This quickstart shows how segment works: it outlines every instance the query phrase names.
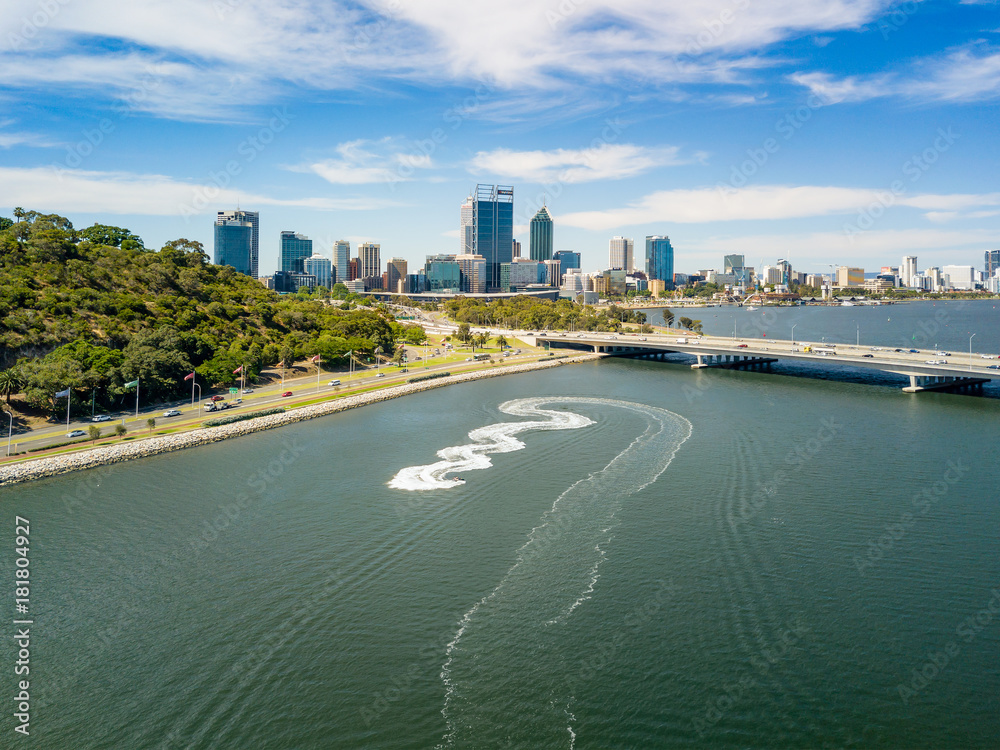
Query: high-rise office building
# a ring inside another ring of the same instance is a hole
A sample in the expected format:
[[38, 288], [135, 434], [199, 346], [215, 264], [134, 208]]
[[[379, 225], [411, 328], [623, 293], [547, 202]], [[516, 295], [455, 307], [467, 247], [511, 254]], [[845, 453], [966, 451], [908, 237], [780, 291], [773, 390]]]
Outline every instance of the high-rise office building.
[[734, 284], [741, 287], [745, 287], [749, 285], [750, 279], [750, 275], [745, 265], [745, 256], [741, 254], [733, 254], [724, 256], [724, 273], [728, 275], [731, 274], [734, 278]]
[[557, 288], [561, 282], [561, 274], [560, 261], [552, 259], [541, 261], [545, 268], [545, 279], [544, 283]]
[[392, 258], [387, 262], [386, 271], [386, 291], [403, 294], [409, 293], [406, 283], [407, 279], [408, 265], [407, 260], [400, 258]]
[[316, 286], [320, 286], [330, 289], [332, 286], [332, 263], [330, 259], [321, 255], [314, 255], [303, 260], [304, 272], [307, 275], [313, 275], [316, 279]]
[[372, 243], [362, 243], [358, 249], [358, 266], [357, 277], [365, 282], [367, 289], [375, 288], [381, 285], [380, 245]]
[[500, 289], [500, 263], [511, 263], [513, 246], [513, 187], [507, 186], [479, 184], [473, 202], [473, 254], [481, 255], [486, 261], [486, 290]]
[[987, 279], [993, 276], [1000, 267], [1000, 250], [991, 250], [985, 251], [984, 268], [984, 277]]
[[914, 286], [914, 280], [917, 275], [917, 256], [903, 256], [900, 271], [901, 282], [904, 287], [910, 287]]
[[259, 278], [259, 212], [236, 209], [233, 211], [220, 211], [217, 215], [217, 223], [224, 221], [239, 221], [249, 223], [252, 229], [250, 243], [250, 270], [248, 274], [255, 278]]
[[455, 255], [442, 254], [444, 255], [427, 256], [425, 263], [425, 274], [427, 291], [435, 293], [448, 293], [461, 291], [461, 269]]
[[560, 261], [561, 274], [565, 274], [572, 269], [581, 269], [581, 254], [577, 252], [567, 251], [558, 251], [553, 254], [553, 259]]
[[836, 268], [835, 282], [833, 286], [841, 288], [858, 288], [864, 286], [864, 268], [841, 266]]
[[469, 293], [484, 293], [486, 289], [486, 279], [487, 267], [486, 260], [483, 256], [476, 254], [459, 254], [455, 259], [459, 265], [461, 273], [461, 291]]
[[280, 241], [279, 270], [289, 273], [304, 274], [304, 260], [313, 255], [313, 245], [312, 240], [305, 236], [288, 230], [280, 232]]
[[333, 250], [333, 265], [335, 272], [334, 283], [339, 282], [345, 282], [350, 279], [350, 242], [345, 240], [339, 240], [334, 243]]
[[544, 205], [529, 222], [529, 252], [531, 260], [540, 261], [551, 260], [553, 252], [553, 222]]
[[674, 251], [668, 236], [646, 236], [645, 261], [645, 270], [647, 279], [659, 279], [665, 281], [667, 289], [673, 289], [674, 259]]
[[512, 242], [512, 258], [521, 258], [521, 252], [522, 246], [520, 241], [514, 239]]
[[222, 218], [220, 212], [220, 217], [216, 222], [214, 228], [214, 264], [219, 265], [226, 265], [231, 267], [241, 274], [251, 275], [253, 270], [251, 260], [253, 228], [249, 221]]
[[792, 279], [792, 267], [789, 261], [780, 258], [777, 263], [777, 268], [779, 268], [781, 272], [781, 279], [780, 283], [786, 286], [790, 284]]
[[474, 204], [473, 197], [469, 196], [463, 203], [461, 207], [460, 222], [460, 229], [459, 242], [460, 240], [459, 254], [469, 254], [473, 252], [474, 241], [473, 237], [474, 217]]
[[609, 268], [614, 269], [620, 269], [631, 273], [634, 269], [634, 239], [617, 236], [610, 240], [609, 247]]

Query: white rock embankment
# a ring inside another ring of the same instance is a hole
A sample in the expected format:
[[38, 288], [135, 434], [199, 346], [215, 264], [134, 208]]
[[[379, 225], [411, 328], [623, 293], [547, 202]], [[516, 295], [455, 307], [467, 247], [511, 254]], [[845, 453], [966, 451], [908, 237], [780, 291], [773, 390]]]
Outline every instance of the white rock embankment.
[[605, 356], [598, 354], [586, 354], [580, 356], [493, 368], [439, 378], [416, 383], [409, 383], [336, 399], [325, 403], [289, 409], [283, 413], [260, 417], [217, 427], [207, 427], [172, 435], [155, 437], [77, 451], [63, 455], [39, 458], [0, 468], [0, 487], [27, 481], [202, 445], [278, 427], [400, 397], [406, 395], [449, 385], [593, 360]]

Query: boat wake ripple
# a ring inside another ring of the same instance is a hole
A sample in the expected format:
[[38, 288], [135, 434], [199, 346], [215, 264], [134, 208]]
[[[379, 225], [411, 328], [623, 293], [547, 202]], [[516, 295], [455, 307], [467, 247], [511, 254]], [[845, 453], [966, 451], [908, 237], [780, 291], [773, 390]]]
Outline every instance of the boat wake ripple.
[[651, 406], [608, 399], [573, 397], [538, 397], [506, 402], [499, 407], [503, 413], [534, 418], [531, 422], [493, 424], [469, 433], [475, 443], [440, 451], [441, 462], [402, 470], [391, 486], [415, 490], [453, 486], [445, 476], [454, 472], [488, 467], [490, 453], [519, 450], [525, 446], [513, 435], [533, 429], [575, 429], [595, 423], [581, 415], [541, 408], [545, 405], [612, 407], [625, 409], [646, 417], [647, 429], [602, 469], [576, 482], [556, 498], [516, 553], [514, 563], [497, 585], [463, 615], [446, 651], [441, 673], [445, 694], [442, 712], [448, 727], [439, 747], [497, 745], [502, 741], [525, 745], [576, 743], [575, 730], [561, 709], [572, 696], [572, 686], [558, 677], [566, 674], [565, 660], [582, 660], [588, 656], [580, 647], [581, 634], [567, 630], [567, 620], [578, 607], [593, 597], [600, 576], [599, 567], [607, 557], [617, 514], [624, 500], [652, 483], [667, 469], [677, 451], [691, 434], [690, 422], [677, 414]]

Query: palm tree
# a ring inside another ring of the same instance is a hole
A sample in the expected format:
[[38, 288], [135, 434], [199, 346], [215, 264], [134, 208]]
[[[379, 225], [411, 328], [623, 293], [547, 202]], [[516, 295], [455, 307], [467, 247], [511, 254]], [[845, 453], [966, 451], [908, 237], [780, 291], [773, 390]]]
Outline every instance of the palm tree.
[[13, 214], [19, 223], [24, 218], [26, 214], [25, 210], [21, 207], [15, 207], [13, 210]]
[[477, 335], [476, 338], [480, 348], [485, 348], [491, 337], [488, 333], [483, 332]]
[[508, 346], [508, 341], [504, 334], [499, 334], [496, 338], [496, 342], [499, 347], [502, 350]]
[[24, 386], [23, 380], [19, 372], [14, 368], [10, 368], [0, 373], [0, 393], [6, 397], [6, 402], [9, 406], [12, 393], [19, 393]]

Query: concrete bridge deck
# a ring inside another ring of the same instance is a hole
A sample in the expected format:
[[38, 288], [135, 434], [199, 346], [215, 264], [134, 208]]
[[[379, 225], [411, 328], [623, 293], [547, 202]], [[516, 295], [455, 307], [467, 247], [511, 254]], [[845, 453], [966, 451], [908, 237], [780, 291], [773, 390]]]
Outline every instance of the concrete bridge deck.
[[[823, 364], [835, 364], [894, 373], [908, 377], [911, 383], [902, 390], [909, 392], [976, 387], [993, 380], [1000, 380], [1000, 369], [989, 369], [990, 365], [1000, 366], [1000, 360], [993, 354], [951, 352], [950, 356], [930, 350], [912, 351], [889, 348], [765, 339], [747, 339], [690, 335], [582, 333], [571, 332], [538, 334], [522, 336], [529, 343], [560, 348], [589, 349], [618, 356], [645, 356], [672, 353], [681, 353], [695, 356], [697, 360], [693, 367], [755, 368], [768, 367], [775, 361], [788, 359]], [[834, 349], [836, 353], [819, 353], [816, 349]]]

